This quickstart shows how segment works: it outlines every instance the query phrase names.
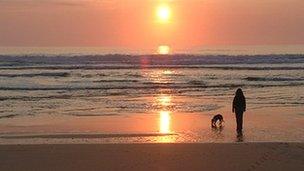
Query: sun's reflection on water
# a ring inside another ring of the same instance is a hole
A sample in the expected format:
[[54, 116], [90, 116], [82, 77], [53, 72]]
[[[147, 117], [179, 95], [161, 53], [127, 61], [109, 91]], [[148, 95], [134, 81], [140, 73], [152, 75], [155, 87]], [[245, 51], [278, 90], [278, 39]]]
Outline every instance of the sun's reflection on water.
[[[155, 137], [154, 141], [160, 143], [168, 143], [175, 142], [177, 137], [178, 137], [172, 129], [173, 116], [172, 113], [174, 108], [173, 97], [171, 94], [170, 86], [166, 87], [168, 88], [162, 88], [160, 89], [155, 93], [153, 105], [153, 109], [152, 109], [155, 113], [157, 110], [158, 120], [158, 132], [163, 135]], [[175, 71], [169, 69], [165, 69], [163, 70], [158, 70], [154, 72], [151, 72], [148, 76], [149, 80], [153, 82], [153, 83], [164, 84], [164, 85], [169, 84], [173, 81], [174, 81], [172, 75], [175, 74]]]
[[157, 97], [157, 100], [160, 106], [161, 105], [162, 107], [166, 107], [170, 105], [171, 105], [171, 96], [165, 95], [161, 95]]
[[174, 81], [174, 76], [178, 74], [176, 71], [168, 69], [164, 69], [162, 70], [157, 70], [149, 72], [145, 72], [144, 74], [144, 78], [145, 77], [150, 81], [154, 83], [164, 84], [169, 83], [175, 82]]
[[167, 75], [173, 74], [173, 71], [171, 70], [164, 70], [162, 73], [162, 74]]

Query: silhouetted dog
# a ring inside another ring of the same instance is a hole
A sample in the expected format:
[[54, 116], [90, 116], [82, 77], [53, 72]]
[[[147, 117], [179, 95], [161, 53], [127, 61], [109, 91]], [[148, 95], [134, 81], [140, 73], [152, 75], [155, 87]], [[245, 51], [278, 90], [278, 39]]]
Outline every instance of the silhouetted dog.
[[219, 122], [219, 126], [221, 127], [222, 126], [222, 122], [224, 122], [223, 117], [221, 114], [218, 114], [214, 116], [211, 121], [211, 127], [213, 128], [217, 127], [216, 123], [217, 123], [218, 120]]

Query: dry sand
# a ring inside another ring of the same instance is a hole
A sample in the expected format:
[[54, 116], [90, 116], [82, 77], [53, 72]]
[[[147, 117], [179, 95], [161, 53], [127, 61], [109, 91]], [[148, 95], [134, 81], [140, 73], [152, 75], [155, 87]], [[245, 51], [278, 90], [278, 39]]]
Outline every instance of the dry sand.
[[103, 170], [187, 170], [226, 171], [230, 170], [237, 171], [246, 171], [261, 170], [265, 171], [300, 170], [304, 170], [304, 143], [227, 143], [207, 144], [96, 144], [92, 145], [88, 144], [78, 145], [80, 144], [60, 145], [0, 145], [0, 171], [18, 170], [27, 171], [39, 171], [48, 170], [52, 171]]

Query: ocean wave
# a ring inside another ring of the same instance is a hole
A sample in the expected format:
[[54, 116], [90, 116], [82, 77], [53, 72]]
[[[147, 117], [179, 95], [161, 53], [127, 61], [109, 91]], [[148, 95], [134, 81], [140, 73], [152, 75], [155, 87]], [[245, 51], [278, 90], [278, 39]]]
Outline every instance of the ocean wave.
[[165, 83], [146, 83], [149, 85], [139, 86], [141, 85], [131, 86], [119, 86], [97, 87], [0, 87], [0, 90], [5, 91], [5, 90], [22, 91], [26, 90], [27, 91], [48, 91], [57, 90], [57, 91], [61, 90], [70, 91], [91, 90], [124, 90], [131, 89], [129, 90], [135, 89], [133, 90], [148, 89], [173, 89], [171, 90], [178, 89], [183, 89], [204, 88], [227, 88], [248, 87], [286, 87], [303, 86], [304, 84], [304, 83], [300, 83], [290, 82], [292, 83], [284, 84], [230, 84], [208, 85], [191, 85], [187, 84]]
[[270, 77], [272, 78], [266, 77], [246, 77], [245, 80], [250, 81], [303, 81], [304, 79], [304, 78], [295, 78], [279, 77]]
[[69, 115], [79, 117], [94, 117], [97, 116], [95, 117], [102, 116], [119, 116], [119, 114], [84, 114], [80, 113], [82, 114], [78, 114], [72, 113], [74, 114], [67, 114]]
[[66, 72], [43, 72], [41, 73], [36, 73], [20, 74], [0, 74], [0, 77], [7, 77], [11, 78], [18, 77], [68, 77], [70, 74]]
[[192, 81], [188, 81], [188, 84], [197, 85], [206, 85], [206, 82], [202, 81], [194, 80], [190, 80]]
[[10, 114], [8, 115], [0, 116], [0, 119], [8, 118], [12, 118], [18, 116], [17, 114]]
[[140, 74], [126, 73], [128, 74], [124, 74], [128, 77], [138, 78], [142, 78], [144, 76]]
[[17, 96], [9, 97], [11, 96], [4, 97], [0, 97], [0, 101], [14, 100], [31, 101], [37, 101], [45, 99], [49, 100], [50, 99], [69, 99], [73, 97], [88, 97], [84, 95], [73, 96], [69, 95], [51, 95], [49, 96]]
[[147, 81], [149, 82], [144, 82], [141, 84], [148, 85], [157, 87], [160, 86], [173, 86], [178, 84], [179, 83], [169, 82], [151, 82]]
[[286, 104], [291, 105], [303, 105], [304, 103], [304, 102], [297, 102], [291, 101], [288, 101], [284, 102], [252, 102], [252, 104], [265, 105], [269, 104], [274, 105], [272, 104], [281, 105], [288, 105]]
[[99, 77], [103, 77], [108, 75], [100, 73], [98, 74], [83, 74], [85, 75], [80, 74], [77, 76], [84, 78], [88, 78], [97, 77], [95, 76]]
[[74, 66], [70, 69], [77, 69], [78, 65], [81, 69], [85, 66], [99, 65], [118, 66], [122, 67], [124, 65], [130, 66], [134, 66], [140, 68], [150, 66], [161, 66], [168, 65], [177, 66], [182, 65], [180, 66], [204, 65], [229, 64], [227, 65], [236, 64], [295, 64], [304, 63], [304, 54], [300, 55], [240, 55], [236, 56], [222, 55], [194, 55], [176, 54], [174, 55], [168, 55], [165, 57], [162, 55], [94, 55], [72, 56], [67, 56], [61, 55], [57, 56], [37, 55], [15, 56], [8, 56], [0, 55], [0, 61], [2, 61], [1, 67], [8, 69], [17, 66], [21, 69], [25, 67], [31, 67], [52, 66]]
[[[266, 66], [262, 67], [256, 66], [229, 66], [221, 65], [223, 66], [218, 65], [216, 66], [208, 65], [210, 66], [203, 64], [205, 65], [125, 65], [117, 66], [119, 65], [107, 66], [83, 65], [79, 65], [75, 66], [74, 65], [62, 66], [58, 65], [50, 66], [24, 66], [4, 67], [0, 67], [0, 70], [109, 70], [130, 69], [204, 69], [225, 70], [304, 70], [304, 67], [296, 66]], [[141, 75], [137, 74], [135, 75], [126, 75], [128, 76], [138, 77], [142, 77]], [[91, 77], [94, 75], [84, 75], [82, 77]], [[101, 74], [100, 76], [106, 76], [102, 74]]]
[[184, 107], [184, 106], [180, 109], [176, 109], [179, 110], [180, 110], [180, 111], [189, 113], [190, 111], [190, 113], [203, 112], [208, 112], [220, 109], [224, 106], [222, 106], [215, 104], [208, 104], [206, 105], [198, 105], [200, 106], [195, 105], [191, 105]]
[[100, 83], [132, 83], [139, 82], [139, 80], [96, 80], [91, 82]]

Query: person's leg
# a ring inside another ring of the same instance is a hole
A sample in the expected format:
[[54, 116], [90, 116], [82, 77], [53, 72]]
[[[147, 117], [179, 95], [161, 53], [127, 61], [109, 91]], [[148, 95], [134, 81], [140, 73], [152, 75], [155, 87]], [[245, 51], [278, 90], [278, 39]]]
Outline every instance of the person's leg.
[[238, 133], [242, 132], [243, 117], [243, 112], [236, 112], [236, 116], [237, 126], [237, 131]]
[[239, 128], [239, 120], [238, 113], [235, 113], [236, 117], [236, 125], [237, 125], [236, 129], [238, 132]]
[[241, 132], [243, 128], [243, 112], [239, 113], [240, 122], [239, 120], [240, 127], [239, 125], [240, 130], [239, 128], [240, 132]]

